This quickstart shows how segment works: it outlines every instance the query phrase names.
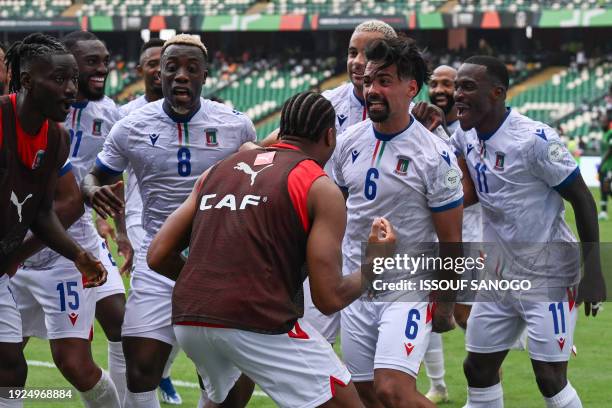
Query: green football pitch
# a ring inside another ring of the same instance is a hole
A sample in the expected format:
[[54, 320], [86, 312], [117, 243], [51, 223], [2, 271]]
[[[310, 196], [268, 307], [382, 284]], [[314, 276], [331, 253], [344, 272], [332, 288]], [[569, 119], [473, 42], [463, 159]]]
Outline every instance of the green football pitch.
[[[569, 379], [577, 390], [585, 407], [601, 407], [610, 405], [610, 386], [612, 382], [612, 371], [609, 364], [612, 359], [612, 350], [606, 334], [612, 333], [612, 305], [606, 304], [607, 310], [601, 312], [597, 318], [585, 318], [582, 308], [579, 312], [579, 320], [575, 335], [577, 354], [569, 363]], [[543, 407], [544, 403], [537, 388], [528, 357], [527, 352], [511, 351], [503, 365], [503, 384], [506, 407]], [[449, 407], [462, 407], [466, 399], [466, 383], [462, 369], [462, 362], [465, 356], [463, 332], [457, 329], [443, 335], [447, 384], [451, 401], [440, 406]], [[27, 387], [46, 388], [70, 387], [69, 383], [65, 380], [53, 364], [47, 341], [31, 339], [25, 351], [26, 358], [29, 364]], [[183, 399], [183, 407], [195, 407], [199, 397], [195, 368], [182, 352], [176, 360], [172, 370], [172, 378]], [[94, 340], [92, 344], [94, 360], [103, 367], [107, 368], [107, 353], [106, 340], [100, 327], [96, 325]], [[68, 408], [83, 406], [75, 391], [72, 400], [52, 402], [48, 401], [25, 402], [25, 407]], [[253, 408], [275, 407], [274, 402], [258, 389], [248, 405]], [[612, 242], [612, 220], [600, 222], [601, 242]], [[422, 369], [418, 379], [419, 389], [425, 393], [428, 388], [428, 381]], [[568, 207], [566, 217], [575, 232], [573, 211]], [[592, 190], [598, 202], [599, 195], [597, 190]], [[608, 288], [612, 285], [609, 281]]]

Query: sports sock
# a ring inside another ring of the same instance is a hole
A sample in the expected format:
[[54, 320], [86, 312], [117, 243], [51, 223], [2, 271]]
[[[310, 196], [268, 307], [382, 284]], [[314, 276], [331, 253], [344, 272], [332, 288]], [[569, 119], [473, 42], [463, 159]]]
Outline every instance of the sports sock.
[[549, 398], [544, 398], [547, 408], [582, 408], [581, 401], [575, 389], [571, 385], [568, 381], [566, 386], [560, 392], [553, 396]]
[[442, 340], [442, 336], [438, 333], [431, 332], [430, 339], [424, 358], [424, 363], [427, 375], [430, 379], [431, 387], [446, 387], [444, 379], [445, 372], [444, 365], [444, 360]]
[[490, 387], [482, 388], [468, 387], [468, 398], [467, 403], [464, 408], [503, 408], [503, 391], [501, 382]]
[[102, 370], [102, 374], [100, 379], [93, 388], [87, 391], [79, 393], [86, 408], [121, 408], [121, 404], [116, 390], [115, 385], [106, 371]]
[[123, 401], [125, 396], [127, 386], [126, 385], [126, 365], [121, 342], [114, 342], [108, 341], [108, 362], [109, 374], [115, 385], [120, 401]]
[[21, 399], [11, 399], [0, 397], [0, 408], [22, 408], [23, 406], [23, 400]]
[[180, 350], [180, 348], [178, 345], [174, 345], [170, 353], [163, 371], [162, 378], [166, 378], [170, 377], [171, 369], [172, 365], [178, 354]]
[[160, 404], [158, 399], [156, 390], [138, 393], [133, 393], [126, 389], [126, 394], [124, 404], [124, 408], [160, 408]]

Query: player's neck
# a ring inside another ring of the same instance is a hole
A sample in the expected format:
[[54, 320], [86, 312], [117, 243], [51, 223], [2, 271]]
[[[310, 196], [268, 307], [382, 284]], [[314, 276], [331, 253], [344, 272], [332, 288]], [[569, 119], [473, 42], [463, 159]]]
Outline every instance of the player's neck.
[[458, 121], [457, 110], [455, 106], [453, 106], [449, 112], [445, 115], [445, 118], [447, 125], [456, 121], [457, 119]]
[[201, 106], [199, 97], [193, 107], [189, 110], [175, 109], [167, 99], [164, 100], [162, 107], [165, 113], [175, 122], [180, 123], [189, 122], [194, 115], [198, 112]]
[[85, 95], [80, 92], [77, 93], [76, 102], [79, 104], [85, 103], [89, 102], [89, 100]]
[[373, 126], [376, 131], [380, 133], [388, 135], [395, 134], [402, 132], [407, 129], [411, 121], [411, 116], [407, 114], [382, 122], [373, 122]]
[[476, 130], [478, 134], [488, 135], [492, 135], [503, 123], [507, 117], [508, 111], [505, 106], [500, 106], [491, 111], [491, 112], [483, 122], [478, 126], [476, 126]]
[[41, 112], [41, 111], [30, 98], [28, 98], [20, 92], [21, 93], [17, 93], [16, 105], [17, 111], [17, 116], [22, 129], [29, 135], [37, 135], [43, 124], [47, 119]]
[[145, 98], [148, 103], [156, 101], [164, 97], [163, 96], [163, 95], [153, 90], [145, 90]]
[[363, 88], [360, 88], [360, 89], [353, 85], [353, 94], [357, 99], [359, 101], [363, 104], [365, 104], [363, 92]]

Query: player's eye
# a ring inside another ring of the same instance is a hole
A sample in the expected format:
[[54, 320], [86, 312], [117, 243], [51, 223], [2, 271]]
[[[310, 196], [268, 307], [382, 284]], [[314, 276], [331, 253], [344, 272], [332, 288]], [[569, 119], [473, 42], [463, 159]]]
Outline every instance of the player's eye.
[[61, 85], [63, 84], [65, 80], [64, 81], [64, 77], [60, 76], [56, 76], [54, 79], [54, 80], [57, 84]]

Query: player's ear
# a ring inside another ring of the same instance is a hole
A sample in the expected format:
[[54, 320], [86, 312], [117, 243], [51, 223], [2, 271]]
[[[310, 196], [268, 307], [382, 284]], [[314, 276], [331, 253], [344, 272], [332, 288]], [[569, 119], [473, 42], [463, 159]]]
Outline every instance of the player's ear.
[[139, 63], [136, 67], [137, 73], [138, 73], [140, 77], [141, 76], [143, 75], [143, 69], [141, 65]]
[[336, 142], [336, 131], [335, 127], [331, 127], [327, 129], [325, 136], [325, 140], [326, 146], [334, 146], [335, 148]]
[[28, 71], [23, 71], [21, 72], [20, 73], [20, 83], [22, 88], [26, 90], [30, 90], [32, 87], [32, 74]]
[[208, 69], [206, 68], [204, 68], [202, 75], [202, 84], [204, 85], [206, 82], [208, 74]]

